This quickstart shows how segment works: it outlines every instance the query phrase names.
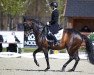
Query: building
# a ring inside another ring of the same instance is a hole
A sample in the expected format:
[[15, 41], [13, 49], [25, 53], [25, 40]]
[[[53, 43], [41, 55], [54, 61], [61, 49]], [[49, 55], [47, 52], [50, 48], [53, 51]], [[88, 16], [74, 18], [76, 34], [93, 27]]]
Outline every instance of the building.
[[65, 8], [64, 15], [66, 22], [68, 28], [73, 28], [80, 31], [84, 26], [88, 26], [88, 28], [92, 31], [90, 32], [94, 32], [94, 0], [66, 0], [66, 4]]

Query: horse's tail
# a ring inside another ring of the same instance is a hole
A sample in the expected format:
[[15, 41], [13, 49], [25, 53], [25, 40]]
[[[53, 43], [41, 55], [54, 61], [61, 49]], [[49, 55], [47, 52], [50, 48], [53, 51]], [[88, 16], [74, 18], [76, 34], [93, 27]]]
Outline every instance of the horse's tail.
[[85, 41], [86, 45], [86, 49], [90, 63], [93, 64], [94, 64], [94, 50], [92, 42], [87, 36], [83, 35], [82, 35]]

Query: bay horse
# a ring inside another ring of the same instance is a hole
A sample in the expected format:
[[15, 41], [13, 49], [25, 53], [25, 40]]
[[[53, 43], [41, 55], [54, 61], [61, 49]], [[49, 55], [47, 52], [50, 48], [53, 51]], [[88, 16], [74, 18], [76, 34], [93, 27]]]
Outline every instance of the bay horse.
[[73, 67], [71, 67], [73, 68], [67, 71], [75, 71], [75, 69], [80, 59], [78, 55], [78, 50], [80, 47], [84, 39], [85, 41], [86, 51], [88, 55], [88, 58], [91, 64], [94, 64], [94, 50], [93, 45], [89, 38], [86, 36], [80, 33], [80, 32], [73, 29], [64, 29], [63, 33], [61, 34], [63, 34], [61, 39], [59, 45], [51, 45], [50, 48], [49, 48], [49, 44], [46, 36], [48, 36], [44, 33], [46, 33], [46, 29], [45, 29], [46, 27], [43, 23], [34, 19], [30, 19], [30, 22], [28, 22], [29, 27], [32, 29], [35, 36], [35, 40], [38, 47], [33, 53], [33, 55], [34, 61], [37, 66], [39, 66], [39, 62], [38, 64], [36, 57], [36, 53], [41, 52], [39, 51], [43, 51], [43, 53], [44, 53], [47, 65], [47, 68], [45, 70], [46, 72], [49, 68], [50, 69], [49, 59], [48, 54], [49, 49], [53, 49], [54, 50], [60, 50], [66, 48], [69, 55], [69, 60], [63, 65], [62, 70], [63, 71], [65, 71], [66, 66], [74, 59], [75, 61], [75, 63]]

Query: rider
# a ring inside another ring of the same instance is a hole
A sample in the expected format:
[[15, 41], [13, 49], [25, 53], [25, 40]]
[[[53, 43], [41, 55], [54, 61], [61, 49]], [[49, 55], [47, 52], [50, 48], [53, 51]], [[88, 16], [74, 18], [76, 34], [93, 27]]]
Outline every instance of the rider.
[[48, 37], [52, 37], [50, 38], [54, 39], [54, 44], [57, 45], [58, 45], [58, 42], [55, 36], [53, 35], [57, 33], [58, 33], [59, 28], [58, 21], [59, 15], [59, 11], [57, 10], [58, 4], [57, 2], [52, 2], [50, 5], [52, 9], [51, 20], [50, 22], [47, 22], [48, 28], [50, 32], [50, 34], [48, 31]]

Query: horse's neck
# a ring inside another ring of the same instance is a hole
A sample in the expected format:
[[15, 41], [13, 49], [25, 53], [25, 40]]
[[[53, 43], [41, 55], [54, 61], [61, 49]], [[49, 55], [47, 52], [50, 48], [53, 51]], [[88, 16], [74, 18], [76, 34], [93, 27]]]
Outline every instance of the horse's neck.
[[42, 26], [38, 26], [40, 25], [35, 23], [33, 26], [33, 30], [35, 37], [35, 39], [41, 39], [39, 38], [43, 35], [40, 34], [43, 34], [43, 28], [45, 27]]
[[33, 31], [35, 36], [39, 36], [40, 34], [40, 32], [38, 31]]
[[39, 27], [34, 27], [33, 30], [35, 37], [35, 39], [39, 39], [39, 37], [41, 33], [41, 30], [40, 32]]

